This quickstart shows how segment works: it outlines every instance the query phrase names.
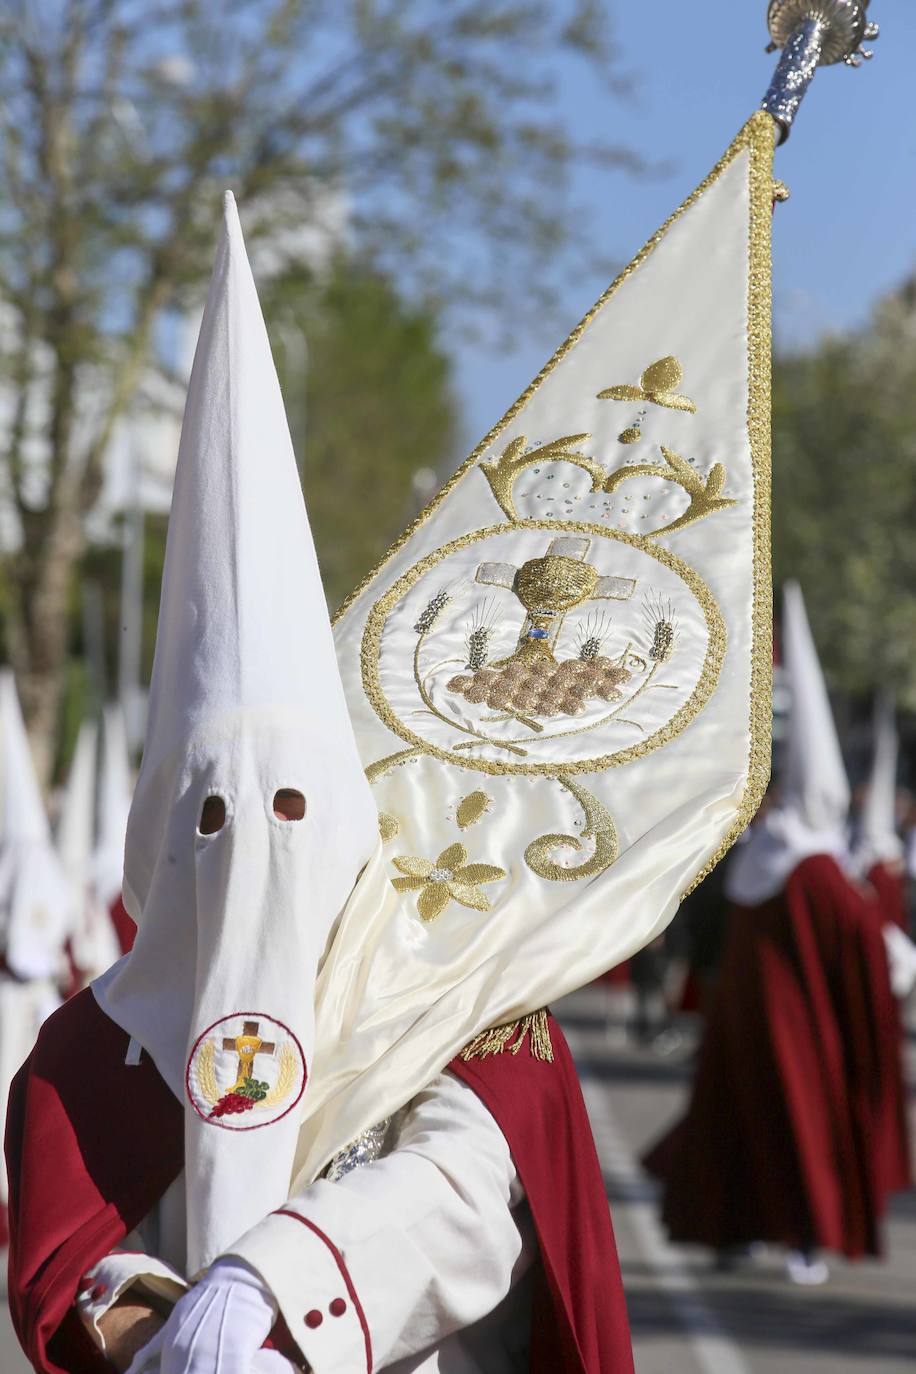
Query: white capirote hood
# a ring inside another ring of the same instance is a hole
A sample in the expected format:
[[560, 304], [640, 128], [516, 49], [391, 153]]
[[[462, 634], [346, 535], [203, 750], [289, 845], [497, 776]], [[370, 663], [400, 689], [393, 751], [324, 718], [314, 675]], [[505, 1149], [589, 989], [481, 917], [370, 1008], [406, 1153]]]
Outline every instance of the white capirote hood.
[[757, 905], [782, 891], [792, 872], [805, 857], [828, 853], [842, 862], [847, 852], [845, 828], [850, 792], [825, 682], [810, 627], [800, 586], [792, 581], [784, 587], [782, 635], [784, 661], [790, 698], [789, 730], [778, 804], [768, 808], [731, 859], [725, 883], [726, 897], [743, 905]]
[[65, 944], [71, 928], [75, 905], [54, 847], [27, 736], [12, 671], [0, 671], [0, 929], [4, 933], [6, 963], [20, 979], [53, 978], [63, 973]]
[[874, 865], [881, 863], [898, 865], [903, 863], [904, 846], [896, 825], [896, 784], [898, 745], [893, 699], [885, 694], [879, 694], [875, 701], [874, 711], [872, 763], [867, 792], [860, 816], [853, 857], [855, 871], [864, 877]]
[[132, 794], [131, 767], [126, 727], [121, 706], [111, 703], [104, 710], [102, 728], [102, 752], [98, 783], [98, 821], [95, 848], [92, 860], [92, 878], [96, 895], [104, 908], [110, 908], [122, 893], [125, 839]]
[[[123, 900], [139, 929], [134, 950], [94, 987], [102, 1008], [150, 1053], [167, 1083], [185, 1103], [189, 1273], [199, 1269], [287, 1197], [302, 1096], [307, 1087], [314, 1035], [314, 979], [333, 927], [378, 842], [378, 815], [357, 754], [337, 669], [326, 605], [277, 378], [233, 198], [226, 194], [224, 223], [189, 386], [170, 517], [145, 748], [127, 829]], [[280, 820], [274, 814], [275, 792], [293, 788], [306, 798], [303, 820]], [[213, 834], [198, 829], [206, 798], [222, 798], [226, 822]]]
[[[71, 942], [73, 961], [86, 981], [103, 973], [119, 958], [121, 951], [107, 903], [100, 900], [93, 877], [93, 861], [95, 846], [97, 802], [97, 761], [98, 727], [95, 719], [87, 718], [80, 726], [56, 828], [56, 848], [74, 901], [74, 918]], [[119, 894], [123, 867], [123, 830], [117, 863], [117, 890]]]

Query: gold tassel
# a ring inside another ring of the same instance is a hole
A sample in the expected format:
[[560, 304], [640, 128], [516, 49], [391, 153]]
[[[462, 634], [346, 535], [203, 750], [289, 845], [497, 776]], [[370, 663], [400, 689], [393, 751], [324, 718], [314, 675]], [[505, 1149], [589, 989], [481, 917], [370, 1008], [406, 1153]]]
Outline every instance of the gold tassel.
[[535, 1059], [549, 1063], [553, 1063], [553, 1052], [546, 1010], [542, 1009], [510, 1023], [481, 1032], [465, 1047], [460, 1056], [462, 1060], [481, 1059], [501, 1053], [508, 1049], [513, 1055], [518, 1054], [527, 1037], [530, 1053]]

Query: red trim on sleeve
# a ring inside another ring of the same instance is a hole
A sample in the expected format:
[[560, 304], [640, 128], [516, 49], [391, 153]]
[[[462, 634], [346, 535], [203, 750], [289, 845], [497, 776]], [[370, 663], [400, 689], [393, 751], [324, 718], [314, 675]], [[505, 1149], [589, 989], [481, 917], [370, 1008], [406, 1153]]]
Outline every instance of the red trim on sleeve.
[[371, 1339], [368, 1324], [361, 1304], [342, 1255], [329, 1238], [318, 1226], [306, 1218], [288, 1209], [278, 1209], [273, 1215], [289, 1217], [296, 1220], [313, 1232], [327, 1247], [335, 1261], [356, 1311], [364, 1336], [367, 1366], [367, 1374], [372, 1374], [373, 1363]]

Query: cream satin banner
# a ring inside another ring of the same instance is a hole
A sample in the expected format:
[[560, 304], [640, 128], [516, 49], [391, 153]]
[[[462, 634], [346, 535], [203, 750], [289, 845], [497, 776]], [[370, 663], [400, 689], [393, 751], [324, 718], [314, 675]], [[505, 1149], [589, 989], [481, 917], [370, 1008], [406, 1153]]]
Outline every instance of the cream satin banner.
[[770, 235], [774, 122], [762, 112], [751, 119], [714, 170], [628, 266], [523, 394], [342, 609], [334, 633], [353, 726], [381, 816], [381, 845], [337, 927], [319, 978], [315, 1053], [297, 1158], [298, 1181], [307, 1181], [349, 1140], [404, 1103], [478, 1032], [535, 1011], [630, 956], [665, 929], [685, 892], [723, 855], [754, 813], [769, 777], [771, 598], [769, 558], [770, 370]]

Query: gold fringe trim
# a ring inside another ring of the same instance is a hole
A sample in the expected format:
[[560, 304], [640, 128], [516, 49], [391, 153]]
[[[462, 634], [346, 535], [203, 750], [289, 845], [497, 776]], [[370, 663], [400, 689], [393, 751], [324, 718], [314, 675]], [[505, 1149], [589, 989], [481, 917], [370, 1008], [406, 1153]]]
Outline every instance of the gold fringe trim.
[[513, 1055], [518, 1054], [527, 1039], [531, 1056], [543, 1062], [552, 1063], [554, 1058], [546, 1009], [542, 1010], [501, 1026], [488, 1029], [474, 1037], [460, 1054], [461, 1060], [483, 1059], [509, 1050]]

